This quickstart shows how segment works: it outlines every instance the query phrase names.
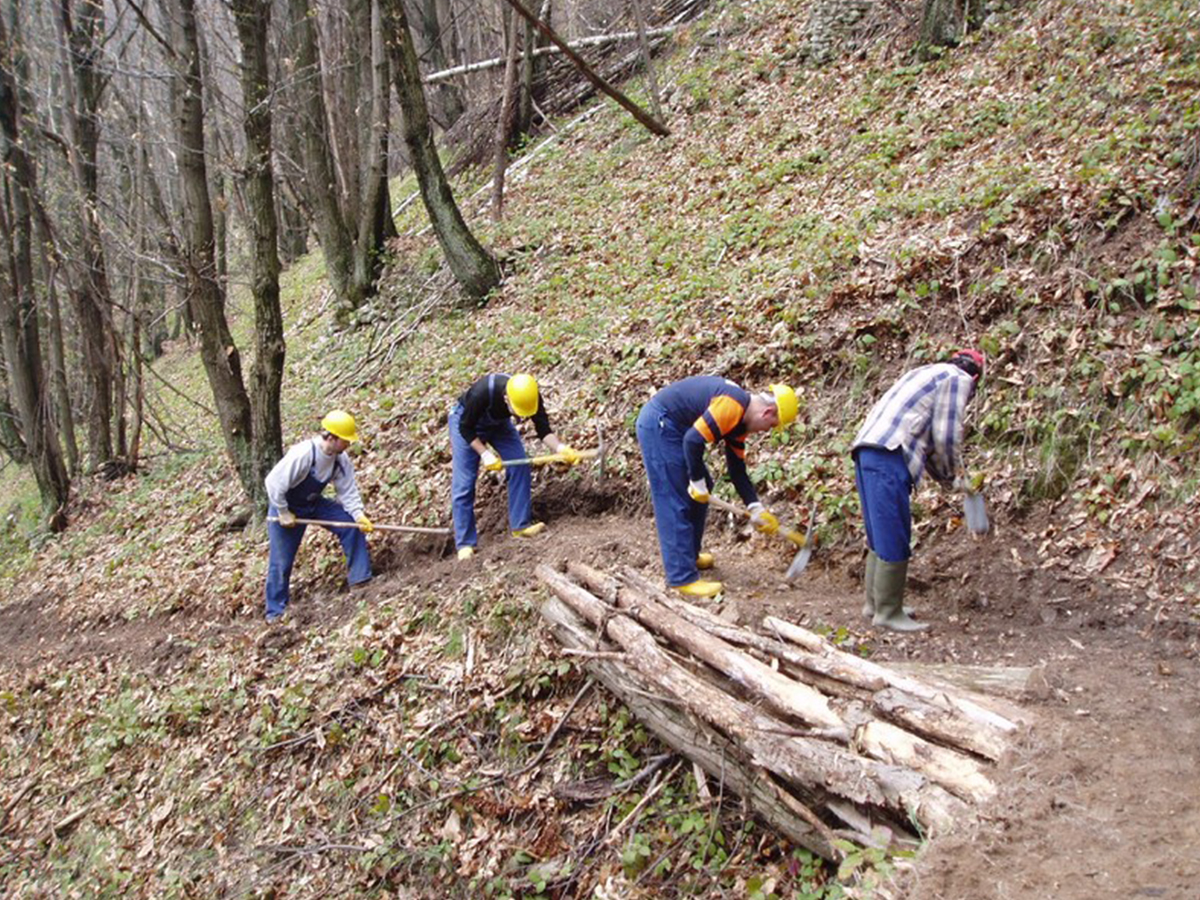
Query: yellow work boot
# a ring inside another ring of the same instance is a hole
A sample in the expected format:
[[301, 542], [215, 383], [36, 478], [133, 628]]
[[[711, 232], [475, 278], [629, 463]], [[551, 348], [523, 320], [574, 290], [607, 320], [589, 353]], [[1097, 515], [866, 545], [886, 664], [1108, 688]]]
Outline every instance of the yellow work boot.
[[475, 548], [472, 546], [463, 546], [458, 549], [457, 554], [458, 560], [463, 561], [471, 559], [475, 552]]
[[545, 523], [541, 522], [535, 522], [522, 529], [515, 530], [511, 533], [515, 536], [524, 537], [532, 537], [542, 532], [546, 528]]
[[712, 598], [719, 594], [722, 590], [722, 582], [702, 580], [696, 580], [694, 582], [674, 588], [680, 593], [689, 597]]
[[715, 564], [715, 558], [712, 553], [705, 551], [701, 551], [696, 558], [696, 565], [699, 570], [705, 570], [712, 569]]

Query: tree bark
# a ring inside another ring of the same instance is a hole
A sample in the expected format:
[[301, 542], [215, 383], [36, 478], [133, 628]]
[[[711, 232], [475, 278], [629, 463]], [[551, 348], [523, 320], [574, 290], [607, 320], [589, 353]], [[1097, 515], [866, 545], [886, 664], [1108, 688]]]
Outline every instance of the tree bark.
[[183, 254], [186, 271], [188, 304], [200, 332], [201, 355], [214, 399], [227, 452], [247, 496], [253, 500], [266, 490], [256, 476], [252, 438], [252, 413], [242, 374], [240, 356], [232, 338], [225, 315], [225, 294], [217, 275], [214, 253], [214, 225], [208, 178], [204, 136], [203, 90], [200, 54], [194, 0], [179, 0], [178, 45], [183, 64], [178, 122], [180, 184], [184, 213]]
[[968, 0], [925, 0], [923, 8], [918, 46], [922, 48], [922, 55], [928, 57], [932, 55], [928, 49], [932, 47], [955, 47], [968, 32], [979, 26], [982, 19], [983, 0], [977, 0], [973, 3]]
[[364, 124], [360, 130], [359, 153], [362, 165], [359, 181], [361, 194], [358, 205], [353, 277], [357, 292], [364, 297], [373, 295], [379, 272], [387, 227], [391, 220], [386, 166], [388, 145], [390, 93], [387, 56], [384, 46], [379, 0], [356, 0], [356, 6], [365, 3], [367, 13], [363, 36], [371, 49], [364, 62], [359, 101], [369, 103], [368, 115], [361, 117]]
[[385, 34], [402, 117], [403, 136], [420, 186], [422, 198], [449, 267], [464, 291], [473, 298], [481, 299], [499, 283], [500, 273], [497, 263], [469, 230], [455, 201], [434, 143], [417, 60], [402, 0], [382, 0]]
[[670, 135], [670, 130], [663, 124], [645, 111], [620, 91], [596, 74], [548, 25], [535, 17], [517, 0], [504, 0], [520, 15], [530, 22], [561, 50], [595, 87], [613, 99], [631, 114], [641, 124], [653, 133], [660, 136]]
[[[616, 661], [593, 659], [584, 663], [584, 668], [622, 701], [632, 714], [672, 749], [699, 764], [702, 769], [726, 788], [749, 801], [756, 814], [795, 844], [806, 847], [824, 858], [835, 859], [838, 851], [819, 831], [792, 810], [751, 766], [736, 742], [674, 704], [664, 703], [654, 698], [655, 685], [642, 677], [631, 667]], [[595, 633], [569, 606], [552, 596], [541, 606], [541, 614], [550, 624], [556, 638], [563, 646], [580, 650], [595, 650]]]
[[647, 81], [647, 87], [650, 97], [650, 105], [653, 115], [660, 121], [664, 120], [657, 81], [652, 59], [650, 43], [648, 37], [644, 13], [640, 0], [630, 0], [635, 19], [639, 48]]
[[[424, 76], [424, 84], [436, 84], [459, 75], [472, 73], [500, 67], [506, 65], [507, 55], [460, 65], [447, 69], [436, 71]], [[569, 46], [573, 49], [634, 40], [639, 36], [636, 31], [591, 36], [570, 42]], [[562, 49], [557, 46], [535, 46], [530, 54], [528, 47], [522, 58], [527, 59], [532, 55], [535, 61], [550, 55], [562, 53]], [[675, 26], [665, 26], [647, 30], [647, 37], [652, 39], [672, 34], [679, 29]]]
[[75, 18], [72, 0], [61, 0], [59, 7], [60, 42], [64, 56], [63, 86], [65, 94], [64, 123], [70, 149], [70, 161], [80, 200], [81, 260], [72, 296], [83, 348], [83, 371], [88, 384], [87, 427], [88, 459], [86, 471], [93, 471], [113, 458], [112, 421], [116, 340], [113, 325], [111, 292], [99, 222], [100, 211], [98, 162], [100, 107], [107, 80], [98, 68], [105, 27], [103, 3], [98, 0], [82, 0]]
[[10, 390], [38, 487], [44, 515], [51, 530], [60, 531], [68, 524], [65, 510], [70, 484], [50, 410], [43, 367], [33, 282], [32, 251], [32, 211], [36, 194], [36, 172], [25, 148], [29, 137], [23, 126], [15, 62], [17, 53], [0, 16], [0, 140], [3, 144], [3, 174], [13, 219], [0, 203], [0, 232], [7, 261], [0, 285], [0, 333]]
[[[719, 637], [678, 615], [656, 599], [650, 592], [633, 590], [628, 586], [614, 593], [618, 607], [626, 610], [646, 627], [667, 637], [676, 644], [747, 689], [755, 696], [786, 715], [791, 715], [814, 726], [839, 734], [842, 740], [849, 740], [845, 722], [831, 710], [825, 697], [809, 686], [785, 677], [764, 664], [736, 650]], [[588, 567], [573, 563], [569, 570], [587, 576]]]
[[265, 477], [283, 453], [280, 404], [285, 352], [284, 329], [280, 303], [278, 236], [272, 167], [272, 98], [267, 46], [271, 5], [257, 0], [234, 0], [232, 7], [242, 52], [243, 128], [246, 146], [243, 183], [249, 217], [251, 248], [251, 292], [254, 302], [256, 351], [251, 376], [252, 448], [255, 491], [251, 495], [260, 514], [266, 515]]
[[[438, 0], [421, 0], [421, 31], [429, 66], [435, 70], [447, 69], [448, 65], [442, 36], [443, 22], [438, 9]], [[441, 84], [434, 92], [433, 104], [436, 110], [436, 118], [443, 129], [449, 129], [461, 116], [465, 109], [461, 91], [456, 84], [448, 81]]]
[[495, 222], [503, 219], [504, 178], [508, 159], [509, 145], [512, 134], [518, 71], [517, 64], [518, 60], [517, 15], [509, 9], [507, 16], [503, 16], [506, 26], [506, 63], [502, 101], [494, 139], [494, 163], [492, 199], [492, 215]]
[[364, 298], [359, 292], [353, 276], [354, 260], [352, 241], [339, 200], [339, 188], [333, 162], [333, 152], [328, 132], [328, 116], [323, 94], [314, 12], [310, 9], [309, 0], [288, 0], [295, 43], [296, 69], [294, 76], [299, 86], [306, 181], [306, 190], [329, 278], [339, 301], [340, 312], [344, 315], [361, 305]]
[[693, 715], [706, 721], [734, 740], [752, 760], [818, 803], [830, 816], [838, 815], [829, 800], [847, 801], [871, 817], [887, 819], [900, 832], [911, 813], [923, 828], [939, 831], [951, 829], [969, 814], [969, 806], [923, 774], [903, 766], [890, 765], [856, 755], [840, 743], [815, 738], [716, 687], [700, 675], [684, 668], [662, 649], [651, 634], [628, 615], [615, 611], [597, 598], [546, 565], [537, 566], [536, 577], [595, 627], [599, 636], [608, 636], [626, 651], [629, 665], [655, 685], [655, 693], [678, 703]]

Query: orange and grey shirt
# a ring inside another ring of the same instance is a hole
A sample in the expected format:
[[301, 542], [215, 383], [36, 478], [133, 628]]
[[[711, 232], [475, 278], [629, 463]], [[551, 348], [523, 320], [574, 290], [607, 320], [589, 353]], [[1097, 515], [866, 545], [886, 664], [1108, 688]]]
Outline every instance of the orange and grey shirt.
[[651, 400], [682, 434], [682, 448], [689, 480], [695, 481], [709, 478], [703, 459], [706, 446], [724, 440], [728, 473], [739, 495], [746, 504], [757, 502], [758, 498], [745, 466], [745, 438], [747, 433], [744, 418], [750, 402], [751, 394], [734, 383], [718, 376], [693, 376], [671, 384], [659, 391]]

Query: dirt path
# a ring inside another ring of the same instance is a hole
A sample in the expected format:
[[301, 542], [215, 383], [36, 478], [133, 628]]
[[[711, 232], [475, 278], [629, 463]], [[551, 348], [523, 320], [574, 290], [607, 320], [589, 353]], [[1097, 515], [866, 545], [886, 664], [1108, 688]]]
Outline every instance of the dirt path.
[[[977, 546], [958, 533], [931, 540], [913, 563], [911, 605], [934, 629], [917, 636], [879, 635], [860, 619], [857, 554], [824, 551], [795, 585], [780, 578], [792, 553], [785, 545], [742, 536], [714, 517], [709, 542], [738, 618], [750, 622], [768, 610], [811, 626], [845, 629], [850, 642], [869, 645], [874, 659], [1042, 667], [1049, 688], [1027, 704], [1038, 720], [1002, 779], [1000, 795], [975, 828], [933, 842], [904, 881], [903, 896], [921, 900], [983, 900], [1052, 896], [1060, 900], [1154, 897], [1194, 900], [1200, 893], [1200, 805], [1195, 787], [1200, 751], [1200, 674], [1194, 633], [1167, 630], [1130, 597], [1019, 565], [1031, 549], [1011, 533]], [[544, 535], [525, 541], [508, 537], [485, 509], [481, 553], [469, 564], [458, 564], [444, 547], [410, 543], [378, 547], [378, 578], [363, 591], [299, 596], [294, 612], [300, 625], [338, 624], [357, 607], [416, 581], [452, 593], [485, 567], [505, 567], [535, 590], [532, 573], [535, 562], [581, 559], [603, 566], [628, 565], [660, 578], [657, 547], [648, 515], [637, 510], [617, 515], [585, 498], [557, 511], [544, 495], [540, 506], [552, 525]], [[265, 632], [256, 615], [216, 622], [185, 612], [136, 622], [115, 622], [83, 628], [59, 619], [48, 600], [36, 597], [0, 608], [0, 665], [18, 670], [42, 661], [104, 654], [152, 669], [168, 664], [199, 644], [242, 640]]]

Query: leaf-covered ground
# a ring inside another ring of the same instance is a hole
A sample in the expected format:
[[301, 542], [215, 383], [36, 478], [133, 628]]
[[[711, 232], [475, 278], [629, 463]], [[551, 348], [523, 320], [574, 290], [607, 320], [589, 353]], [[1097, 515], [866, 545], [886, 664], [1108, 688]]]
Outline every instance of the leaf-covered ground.
[[[0, 879], [11, 896], [516, 895], [839, 897], [832, 873], [772, 837], [714, 783], [706, 789], [554, 649], [537, 620], [533, 564], [570, 557], [659, 571], [631, 426], [639, 404], [658, 386], [688, 373], [719, 372], [754, 386], [782, 378], [803, 389], [805, 412], [788, 434], [755, 440], [750, 459], [772, 505], [790, 517], [815, 508], [823, 547], [803, 585], [783, 586], [784, 550], [713, 522], [730, 615], [752, 621], [764, 607], [823, 628], [878, 658], [1040, 667], [1046, 689], [1028, 702], [1039, 720], [995, 806], [965, 835], [934, 841], [917, 862], [868, 860], [844, 877], [849, 893], [894, 875], [880, 897], [1191, 896], [1200, 856], [1200, 810], [1187, 790], [1197, 765], [1196, 435], [1200, 417], [1196, 209], [1200, 171], [1200, 14], [1184, 0], [1028, 2], [995, 16], [963, 46], [924, 64], [904, 53], [905, 34], [884, 30], [845, 61], [814, 71], [798, 64], [808, 7], [769, 1], [717, 6], [664, 62], [673, 136], [655, 140], [612, 107], [567, 123], [510, 182], [505, 224], [490, 226], [477, 198], [463, 205], [510, 271], [503, 289], [479, 310], [452, 304], [414, 203], [381, 294], [351, 330], [333, 329], [318, 253], [289, 271], [287, 440], [300, 439], [331, 402], [353, 409], [368, 437], [355, 466], [377, 522], [447, 523], [449, 452], [444, 420], [454, 396], [486, 370], [537, 372], [563, 438], [588, 447], [598, 422], [611, 449], [606, 481], [584, 472], [539, 474], [534, 502], [551, 529], [529, 544], [505, 536], [502, 489], [481, 484], [482, 554], [463, 567], [437, 542], [374, 536], [375, 582], [348, 593], [334, 542], [308, 538], [293, 578], [296, 616], [288, 629], [260, 625], [264, 534], [229, 529], [238, 493], [205, 412], [154, 382], [153, 400], [177, 452], [158, 442], [141, 475], [117, 483], [81, 482], [69, 533], [52, 541], [29, 531], [29, 486], [8, 472], [0, 656]], [[992, 363], [975, 409], [970, 466], [986, 471], [996, 533], [980, 544], [962, 534], [951, 499], [925, 484], [918, 495], [913, 602], [936, 631], [916, 638], [879, 637], [858, 620], [859, 530], [847, 446], [867, 404], [900, 370], [968, 342], [983, 345]], [[165, 379], [202, 404], [207, 392], [193, 352], [180, 344], [155, 366]], [[587, 803], [566, 799], [562, 785], [604, 777], [609, 796]], [[654, 798], [614, 836], [613, 829], [654, 789]]]

